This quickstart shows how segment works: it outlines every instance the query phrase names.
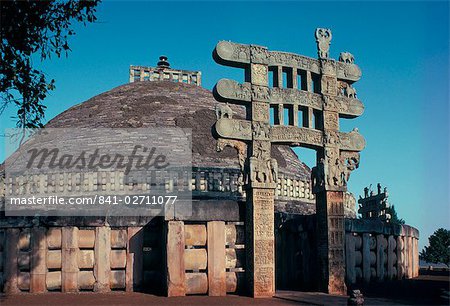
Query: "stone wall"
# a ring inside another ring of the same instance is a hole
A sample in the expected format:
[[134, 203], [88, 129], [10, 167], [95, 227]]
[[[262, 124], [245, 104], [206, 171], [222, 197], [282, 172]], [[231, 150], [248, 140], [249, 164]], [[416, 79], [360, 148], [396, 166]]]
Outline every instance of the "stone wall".
[[[69, 226], [43, 226], [43, 222], [33, 227], [30, 222], [15, 223], [21, 227], [5, 226], [0, 231], [0, 291], [8, 294], [58, 292], [78, 292], [82, 291], [107, 292], [114, 290], [125, 291], [144, 291], [175, 296], [195, 294], [206, 294], [214, 296], [243, 292], [245, 284], [245, 242], [243, 222], [223, 221], [194, 222], [190, 221], [164, 221], [160, 218], [140, 224], [129, 219], [127, 223], [136, 223], [136, 226], [109, 226], [103, 223], [96, 226], [71, 226], [68, 220], [58, 222]], [[126, 222], [122, 220], [114, 223]], [[85, 222], [91, 225], [95, 223]]]
[[419, 233], [417, 229], [407, 225], [396, 225], [375, 220], [346, 219], [346, 281], [348, 285], [359, 283], [368, 283], [376, 281], [392, 280], [417, 277], [419, 274], [419, 254], [418, 245]]
[[200, 223], [186, 223], [182, 221], [168, 221], [167, 226], [167, 238], [166, 242], [167, 258], [167, 296], [182, 296], [194, 294], [207, 294], [211, 296], [223, 296], [229, 293], [239, 293], [244, 289], [245, 263], [245, 245], [244, 228], [242, 222], [234, 222], [212, 221]]

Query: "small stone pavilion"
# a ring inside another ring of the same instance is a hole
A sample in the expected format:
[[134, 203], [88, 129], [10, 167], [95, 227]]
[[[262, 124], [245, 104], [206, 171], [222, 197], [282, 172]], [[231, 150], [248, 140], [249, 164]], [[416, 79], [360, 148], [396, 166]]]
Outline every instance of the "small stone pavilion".
[[[240, 104], [218, 102], [215, 98], [238, 92], [235, 100], [253, 99], [251, 88], [259, 90], [258, 85], [247, 83], [241, 86], [231, 82], [222, 83], [214, 94], [201, 86], [201, 73], [197, 71], [178, 70], [170, 67], [167, 57], [161, 57], [156, 67], [130, 66], [130, 83], [119, 86], [68, 109], [48, 122], [46, 128], [104, 128], [177, 127], [192, 129], [192, 214], [184, 217], [11, 217], [0, 214], [0, 290], [10, 295], [19, 293], [78, 292], [141, 291], [169, 296], [201, 295], [220, 296], [238, 294], [257, 296], [260, 288], [267, 295], [277, 289], [312, 291], [330, 291], [322, 286], [324, 279], [318, 253], [326, 254], [330, 249], [323, 239], [336, 239], [341, 242], [335, 254], [342, 262], [338, 283], [349, 289], [356, 288], [361, 284], [414, 277], [418, 275], [418, 231], [413, 226], [388, 224], [379, 218], [356, 218], [355, 198], [343, 188], [338, 223], [316, 215], [316, 191], [326, 183], [346, 184], [348, 177], [337, 171], [329, 182], [325, 182], [327, 172], [320, 173], [330, 159], [329, 155], [320, 156], [314, 171], [305, 165], [283, 139], [291, 127], [283, 127], [283, 112], [278, 112], [279, 140], [261, 153], [270, 163], [249, 169], [247, 161], [248, 153], [245, 142], [224, 137], [228, 131], [217, 126], [218, 120], [246, 120], [245, 110]], [[255, 60], [269, 66], [274, 78], [269, 91], [261, 91], [258, 99], [280, 110], [285, 106], [292, 109], [292, 123], [299, 123], [297, 106], [312, 101], [305, 113], [304, 128], [311, 135], [310, 146], [327, 142], [335, 152], [340, 152], [329, 137], [324, 139], [321, 129], [313, 129], [312, 118], [317, 113], [322, 96], [320, 88], [324, 89], [319, 60], [282, 53], [282, 62], [290, 63], [285, 67], [261, 58]], [[265, 250], [254, 250], [254, 239], [248, 236], [258, 233], [258, 219], [251, 221], [256, 231], [249, 229], [249, 211], [248, 180], [259, 183], [269, 182], [274, 205], [260, 217], [270, 221], [264, 229], [273, 243], [274, 257], [267, 258], [271, 276], [257, 279], [264, 266], [256, 274], [252, 254]], [[41, 177], [41, 188], [50, 193], [69, 195], [76, 188], [95, 190], [111, 185], [102, 180], [109, 175], [100, 172], [78, 173], [79, 180], [67, 180], [67, 173], [49, 173]], [[355, 70], [353, 55], [344, 52], [338, 61], [328, 58], [328, 51], [322, 54], [332, 71], [338, 66], [338, 80], [350, 79]], [[349, 115], [353, 112], [362, 113], [351, 81], [343, 82], [336, 99]], [[15, 177], [5, 180], [5, 163], [0, 168], [2, 199], [10, 189], [16, 188], [24, 178]], [[243, 63], [249, 61], [247, 45], [241, 45], [232, 53], [222, 50], [221, 57], [234, 56]], [[355, 130], [348, 138], [347, 148], [362, 148], [350, 140], [360, 138]], [[251, 127], [243, 123], [241, 138], [252, 137]], [[333, 226], [337, 226], [336, 234], [326, 235]], [[354, 158], [345, 167], [356, 168]], [[23, 187], [21, 193], [26, 196], [29, 189]], [[283, 76], [288, 76], [288, 82], [283, 82]], [[294, 140], [301, 136], [292, 134]], [[315, 124], [321, 124], [316, 116]]]

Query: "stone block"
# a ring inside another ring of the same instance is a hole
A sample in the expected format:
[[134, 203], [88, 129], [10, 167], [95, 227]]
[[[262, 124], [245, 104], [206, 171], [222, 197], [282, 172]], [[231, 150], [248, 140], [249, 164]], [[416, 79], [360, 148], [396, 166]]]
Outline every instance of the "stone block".
[[79, 289], [84, 290], [93, 290], [95, 285], [95, 279], [94, 272], [92, 271], [80, 271], [78, 274], [78, 283]]
[[79, 248], [88, 249], [93, 249], [95, 245], [95, 230], [79, 230], [78, 235], [78, 246]]
[[30, 278], [31, 280], [30, 273], [28, 272], [20, 272], [18, 273], [17, 282], [18, 288], [23, 291], [29, 291], [30, 289]]
[[134, 253], [128, 253], [127, 255], [126, 262], [127, 260], [126, 271], [126, 291], [128, 292], [132, 292], [134, 289], [133, 275], [134, 257]]
[[209, 289], [208, 292], [209, 296], [226, 296], [226, 282], [225, 237], [225, 223], [222, 221], [211, 221], [207, 223], [208, 243], [207, 242], [208, 253], [208, 285]]
[[106, 227], [97, 227], [95, 231], [96, 231], [95, 247], [95, 260], [94, 273], [96, 278], [96, 282], [94, 290], [97, 292], [107, 292], [111, 290], [110, 281], [110, 261], [111, 241], [110, 228], [105, 226]]
[[46, 232], [46, 228], [34, 227], [31, 231], [32, 237], [31, 264], [31, 282], [30, 289], [32, 293], [42, 293], [46, 292], [46, 288], [45, 279], [47, 270], [46, 257], [47, 249]]
[[78, 292], [77, 278], [78, 270], [78, 228], [74, 227], [63, 227], [62, 230], [62, 248], [61, 252], [62, 262], [62, 292]]
[[53, 291], [54, 290], [61, 290], [62, 280], [62, 275], [61, 271], [55, 271], [51, 272], [47, 272], [45, 281], [47, 290]]
[[18, 247], [19, 240], [19, 236], [20, 230], [15, 228], [10, 228], [6, 230], [5, 249], [4, 275], [4, 292], [7, 294], [15, 294], [19, 292], [18, 281], [18, 259], [19, 245]]
[[184, 234], [184, 225], [182, 221], [169, 221], [166, 223], [167, 229], [166, 245], [167, 263], [167, 294], [169, 297], [174, 296], [184, 296], [186, 293], [185, 270], [184, 261], [185, 239]]
[[111, 250], [110, 257], [110, 265], [112, 269], [124, 269], [126, 266], [127, 253], [126, 250]]
[[355, 252], [355, 240], [353, 234], [354, 233], [346, 233], [346, 241], [345, 245], [346, 249], [345, 253], [346, 257], [346, 274], [347, 282], [348, 284], [352, 284], [356, 282], [356, 275], [355, 271], [356, 265], [361, 265], [359, 264], [362, 263], [357, 264], [356, 256], [357, 258], [356, 253], [358, 253], [359, 254], [361, 258], [359, 258], [362, 262], [362, 257], [360, 252]]
[[362, 270], [363, 274], [364, 282], [369, 283], [371, 278], [371, 269], [370, 271], [371, 265], [371, 259], [370, 242], [371, 238], [369, 233], [363, 233], [362, 238], [362, 253], [363, 257]]
[[31, 232], [30, 228], [24, 228], [20, 233], [19, 238], [19, 242], [18, 243], [20, 252], [21, 251], [29, 251], [31, 247]]
[[117, 230], [111, 230], [111, 248], [116, 248], [125, 249], [127, 246], [128, 239], [127, 238], [127, 230], [125, 229], [121, 229]]
[[52, 250], [55, 249], [61, 249], [62, 247], [61, 232], [61, 228], [49, 228], [47, 232], [47, 243], [48, 249]]
[[238, 285], [237, 282], [237, 273], [235, 272], [226, 272], [226, 292], [229, 293], [235, 293], [237, 290]]
[[30, 264], [31, 260], [30, 252], [19, 252], [18, 258], [17, 260], [17, 264], [20, 270], [27, 270], [27, 272], [30, 268]]
[[206, 273], [186, 273], [185, 286], [186, 290], [186, 294], [206, 294], [208, 291], [208, 278]]
[[189, 225], [185, 225], [185, 245], [190, 246], [202, 246], [206, 245], [207, 235], [206, 226], [204, 225], [197, 225], [187, 224]]
[[49, 250], [47, 253], [47, 268], [50, 269], [61, 269], [62, 267], [62, 265], [61, 250]]
[[93, 269], [94, 267], [94, 256], [95, 258], [94, 250], [79, 250], [78, 255], [78, 267], [81, 269]]
[[185, 270], [202, 270], [206, 269], [208, 261], [206, 249], [185, 249], [184, 254], [184, 262]]
[[110, 285], [111, 289], [125, 289], [126, 287], [126, 271], [124, 270], [112, 270], [114, 271], [110, 271], [110, 278], [109, 276], [110, 281]]

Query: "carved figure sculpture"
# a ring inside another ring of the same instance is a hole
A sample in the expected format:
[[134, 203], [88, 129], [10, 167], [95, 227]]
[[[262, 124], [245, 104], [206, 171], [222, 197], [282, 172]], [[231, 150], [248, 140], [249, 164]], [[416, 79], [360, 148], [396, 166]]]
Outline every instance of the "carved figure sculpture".
[[316, 43], [317, 41], [318, 54], [319, 58], [324, 59], [329, 58], [329, 46], [332, 38], [332, 34], [330, 29], [321, 28], [317, 28], [315, 33]]
[[321, 158], [317, 165], [318, 166], [313, 167], [311, 171], [311, 178], [312, 188], [313, 190], [317, 190], [323, 187], [324, 187], [325, 181], [325, 169], [324, 160], [325, 159]]
[[341, 81], [338, 81], [338, 94], [342, 96], [344, 96], [348, 98], [356, 98], [356, 89], [349, 84], [345, 82]]
[[239, 164], [241, 171], [245, 171], [244, 170], [245, 159], [247, 155], [247, 146], [245, 142], [237, 140], [229, 139], [219, 138], [217, 142], [216, 148], [217, 152], [221, 152], [224, 148], [228, 146], [233, 148], [237, 150]]
[[353, 64], [354, 62], [354, 57], [351, 53], [347, 52], [341, 52], [339, 57], [339, 61], [342, 62], [350, 64]]
[[233, 113], [233, 111], [227, 102], [225, 105], [221, 104], [217, 104], [215, 108], [216, 114], [217, 119], [228, 118], [228, 119], [232, 119]]
[[277, 183], [278, 179], [278, 164], [276, 159], [274, 158], [270, 158], [272, 159], [268, 160], [269, 176], [269, 182], [276, 183]]

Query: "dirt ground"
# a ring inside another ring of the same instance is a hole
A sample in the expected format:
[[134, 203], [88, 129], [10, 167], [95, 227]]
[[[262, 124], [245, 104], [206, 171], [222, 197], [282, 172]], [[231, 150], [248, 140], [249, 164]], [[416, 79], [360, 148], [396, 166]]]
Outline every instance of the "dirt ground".
[[[277, 291], [276, 296], [270, 299], [254, 299], [243, 296], [229, 295], [225, 297], [192, 296], [168, 298], [144, 293], [113, 292], [105, 294], [87, 293], [65, 294], [61, 293], [31, 294], [25, 293], [14, 296], [0, 296], [0, 306], [6, 306], [16, 305], [21, 306], [49, 305], [54, 306], [91, 306], [96, 305], [118, 306], [141, 305], [200, 305], [204, 306], [211, 305], [309, 305], [325, 305], [342, 306], [347, 305], [347, 297], [329, 295], [321, 293], [290, 291]], [[366, 306], [375, 305], [449, 305], [448, 301], [444, 301], [439, 298], [442, 289], [449, 290], [449, 275], [422, 275], [414, 279], [394, 282], [386, 282], [359, 288], [364, 294]]]

